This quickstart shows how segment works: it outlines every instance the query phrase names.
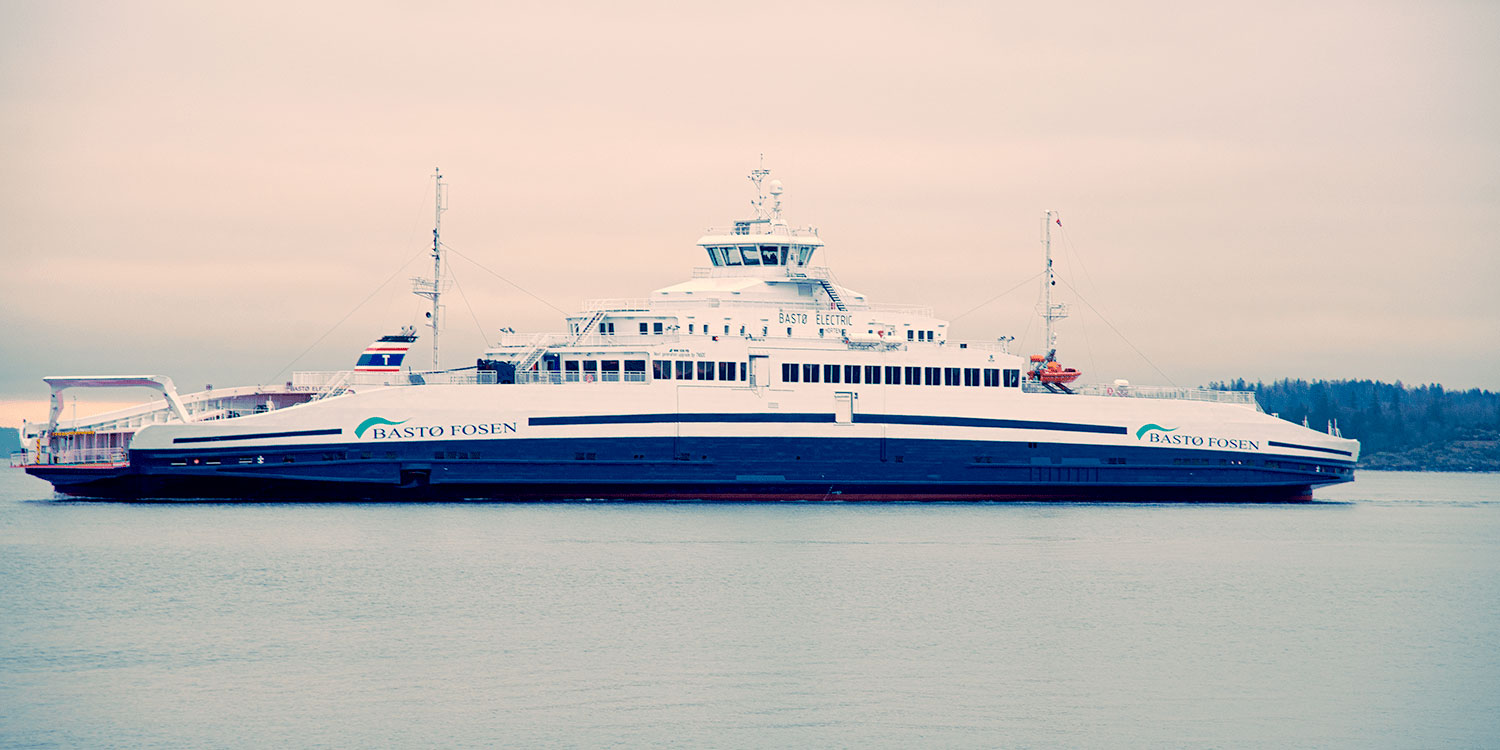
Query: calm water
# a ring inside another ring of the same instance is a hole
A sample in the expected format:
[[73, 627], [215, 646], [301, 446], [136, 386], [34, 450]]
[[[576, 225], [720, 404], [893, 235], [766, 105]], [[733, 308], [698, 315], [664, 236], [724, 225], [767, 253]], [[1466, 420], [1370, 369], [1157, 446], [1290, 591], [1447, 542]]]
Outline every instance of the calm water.
[[137, 505], [52, 502], [46, 484], [0, 469], [0, 747], [595, 747], [600, 745], [730, 747], [1500, 747], [1500, 475], [1362, 474], [1357, 484], [1319, 493], [1327, 502], [1299, 506], [917, 505]]

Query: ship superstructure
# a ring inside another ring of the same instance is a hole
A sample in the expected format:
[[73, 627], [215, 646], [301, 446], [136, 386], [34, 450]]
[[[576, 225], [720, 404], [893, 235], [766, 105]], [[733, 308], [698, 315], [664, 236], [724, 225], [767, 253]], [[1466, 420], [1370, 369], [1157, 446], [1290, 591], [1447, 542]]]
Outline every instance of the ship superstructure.
[[[696, 251], [708, 261], [691, 278], [638, 298], [589, 300], [560, 333], [506, 334], [467, 371], [370, 370], [364, 357], [357, 371], [299, 376], [312, 393], [295, 406], [213, 420], [171, 420], [140, 427], [119, 464], [79, 466], [60, 461], [57, 422], [28, 468], [64, 492], [83, 496], [605, 499], [932, 499], [1281, 500], [1307, 498], [1314, 486], [1351, 480], [1359, 444], [1263, 414], [1248, 393], [1124, 384], [1068, 386], [1079, 376], [1056, 365], [1049, 326], [1048, 355], [1028, 359], [1009, 352], [1008, 339], [960, 342], [926, 306], [878, 304], [842, 284], [817, 256], [824, 243], [815, 229], [793, 227], [783, 219], [783, 186], [756, 169], [753, 216], [699, 237]], [[1049, 324], [1061, 312], [1048, 296]]]

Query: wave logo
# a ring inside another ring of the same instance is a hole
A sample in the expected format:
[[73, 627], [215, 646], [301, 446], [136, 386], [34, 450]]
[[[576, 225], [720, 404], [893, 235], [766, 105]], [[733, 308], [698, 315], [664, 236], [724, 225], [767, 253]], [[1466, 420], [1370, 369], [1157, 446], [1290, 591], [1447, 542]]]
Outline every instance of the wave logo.
[[403, 424], [410, 420], [393, 421], [380, 417], [371, 417], [360, 423], [355, 430], [356, 438], [361, 438], [366, 431], [372, 427], [377, 426], [394, 426]]
[[1175, 432], [1178, 428], [1166, 428], [1157, 424], [1152, 423], [1150, 424], [1145, 424], [1136, 431], [1136, 436], [1138, 440], [1143, 439], [1146, 434], [1156, 430], [1165, 433]]

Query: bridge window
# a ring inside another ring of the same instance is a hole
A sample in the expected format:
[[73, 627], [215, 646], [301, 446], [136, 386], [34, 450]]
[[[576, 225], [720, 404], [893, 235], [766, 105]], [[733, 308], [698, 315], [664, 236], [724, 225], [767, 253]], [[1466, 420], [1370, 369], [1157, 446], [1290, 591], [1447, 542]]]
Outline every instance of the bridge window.
[[795, 363], [782, 363], [782, 382], [795, 383], [799, 381], [799, 365]]
[[730, 266], [739, 266], [742, 264], [738, 249], [733, 247], [727, 247], [721, 249], [724, 255], [725, 261], [725, 265]]
[[755, 265], [761, 265], [759, 252], [755, 246], [746, 246], [740, 248], [740, 252], [744, 261], [744, 265], [748, 266]]
[[760, 246], [761, 261], [763, 265], [781, 265], [779, 248], [775, 246]]
[[964, 368], [963, 373], [964, 386], [978, 387], [980, 384], [980, 368]]
[[866, 384], [880, 384], [881, 366], [867, 365], [864, 368], [865, 378]]

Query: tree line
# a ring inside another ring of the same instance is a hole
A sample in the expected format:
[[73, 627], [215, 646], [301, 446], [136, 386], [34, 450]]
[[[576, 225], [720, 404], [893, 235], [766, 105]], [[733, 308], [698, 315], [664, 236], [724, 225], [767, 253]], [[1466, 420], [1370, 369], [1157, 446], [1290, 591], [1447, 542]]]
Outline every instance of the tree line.
[[1448, 390], [1437, 384], [1416, 386], [1367, 380], [1314, 381], [1283, 379], [1269, 384], [1239, 380], [1210, 383], [1210, 389], [1252, 391], [1265, 411], [1321, 431], [1334, 421], [1344, 437], [1360, 440], [1362, 468], [1453, 471], [1500, 470], [1500, 393], [1484, 390]]

